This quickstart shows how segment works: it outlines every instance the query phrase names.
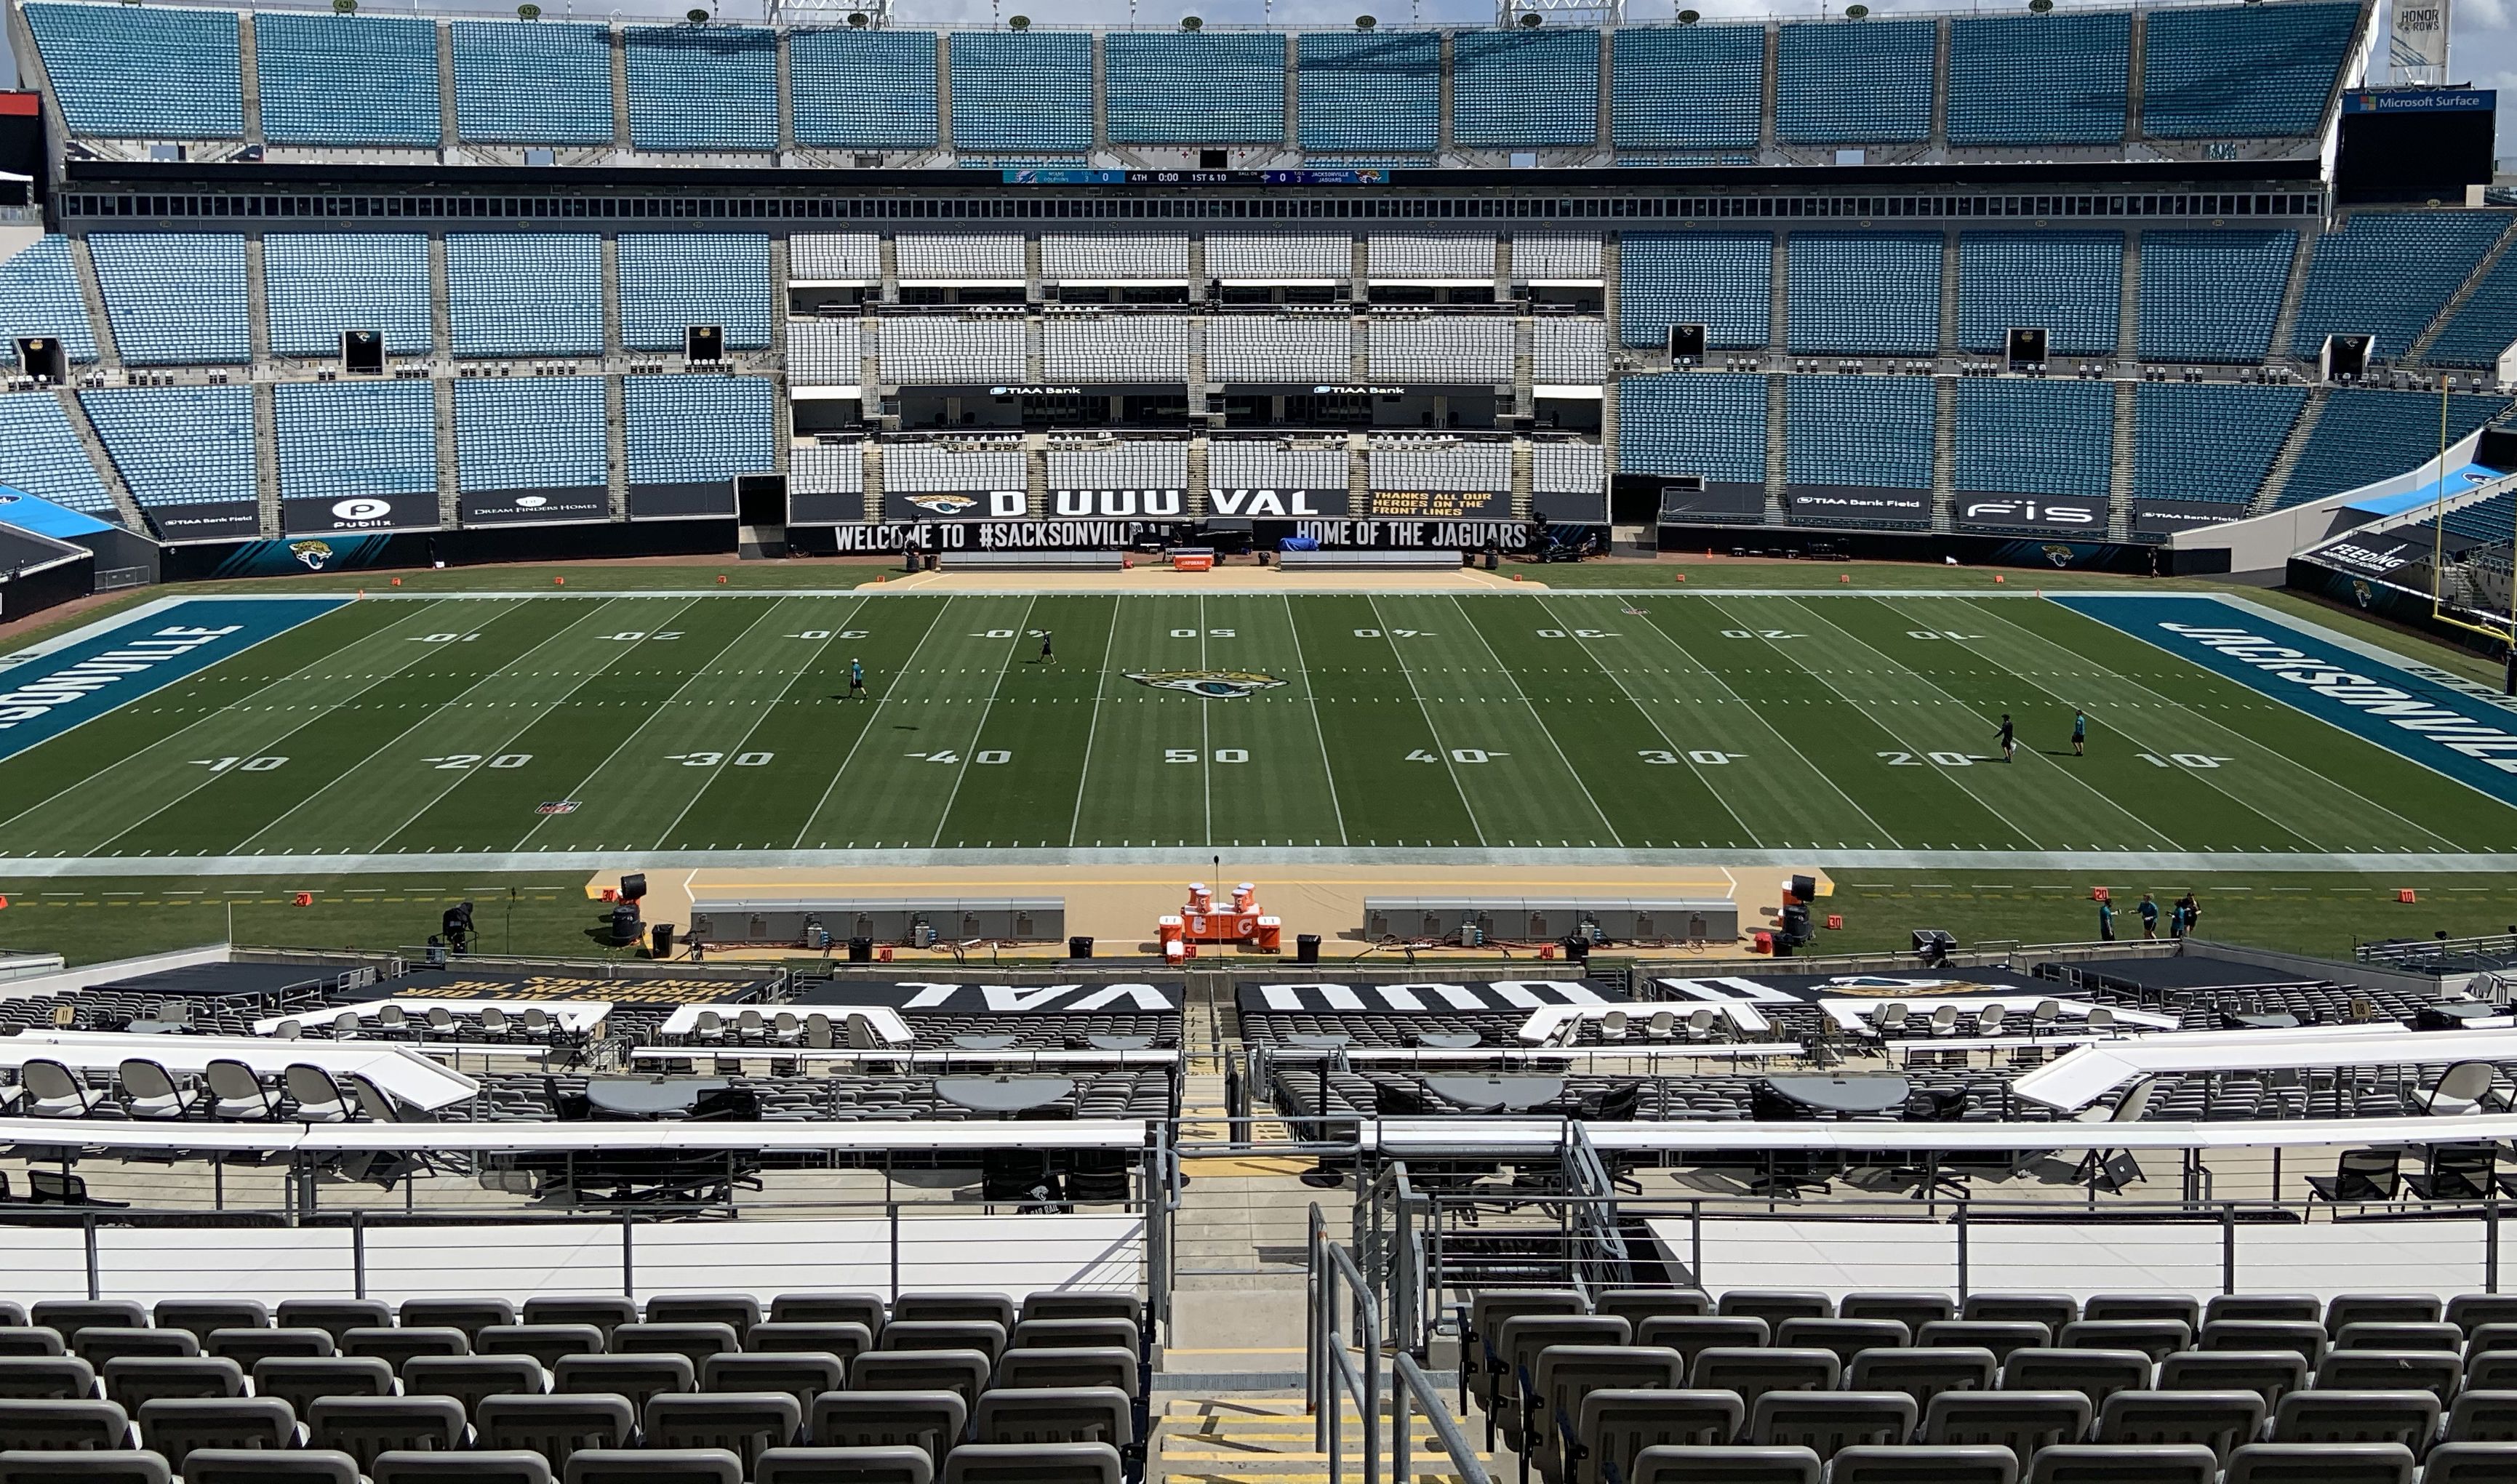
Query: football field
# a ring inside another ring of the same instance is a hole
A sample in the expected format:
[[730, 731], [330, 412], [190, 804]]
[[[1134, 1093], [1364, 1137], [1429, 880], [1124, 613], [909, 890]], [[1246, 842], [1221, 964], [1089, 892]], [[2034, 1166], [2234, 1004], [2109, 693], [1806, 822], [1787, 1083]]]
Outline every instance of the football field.
[[[825, 862], [835, 852], [1255, 851], [1330, 860], [1409, 849], [1505, 863], [1567, 850], [1624, 859], [1811, 862], [2205, 858], [2236, 867], [2404, 856], [2517, 864], [2517, 752], [2488, 740], [2517, 714], [2428, 672], [2375, 669], [2378, 651], [2219, 598], [1554, 592], [1168, 596], [841, 593], [491, 594], [334, 601], [177, 598], [0, 670], [0, 853], [16, 866], [223, 870], [261, 859], [342, 864]], [[2003, 762], [1995, 732], [2005, 711], [2019, 726], [2015, 760]], [[161, 663], [134, 643], [202, 644]], [[2089, 716], [2086, 756], [2070, 748], [2073, 707]]]

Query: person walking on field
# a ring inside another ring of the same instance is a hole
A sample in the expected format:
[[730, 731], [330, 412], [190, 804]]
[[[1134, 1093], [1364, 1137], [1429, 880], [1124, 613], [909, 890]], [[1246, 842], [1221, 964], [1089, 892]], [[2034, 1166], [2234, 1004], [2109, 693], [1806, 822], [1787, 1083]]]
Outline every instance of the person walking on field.
[[2003, 713], [1997, 736], [2005, 763], [2015, 761], [2014, 753], [2015, 745], [2015, 728], [2012, 717], [2009, 713]]
[[2137, 910], [2143, 925], [2145, 939], [2155, 939], [2158, 915], [2158, 909], [2152, 894], [2144, 892]]
[[1039, 662], [1045, 663], [1053, 662], [1052, 641], [1050, 631], [1043, 630], [1041, 634], [1042, 644]]
[[2098, 905], [2098, 913], [2100, 942], [2115, 942], [2114, 912], [2111, 900], [2101, 899]]
[[852, 697], [866, 695], [865, 672], [861, 657], [852, 657], [850, 667], [850, 676], [849, 695]]
[[2073, 755], [2084, 756], [2087, 724], [2085, 712], [2075, 707], [2071, 739]]

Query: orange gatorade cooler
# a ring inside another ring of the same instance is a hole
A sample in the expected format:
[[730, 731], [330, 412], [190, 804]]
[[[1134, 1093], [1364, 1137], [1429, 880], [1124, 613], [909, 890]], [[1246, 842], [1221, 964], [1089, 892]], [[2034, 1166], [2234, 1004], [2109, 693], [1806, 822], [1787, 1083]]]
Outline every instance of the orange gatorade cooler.
[[1258, 952], [1269, 953], [1280, 952], [1281, 943], [1281, 919], [1272, 915], [1261, 915], [1255, 918], [1254, 927], [1255, 947]]
[[1184, 940], [1183, 918], [1177, 915], [1165, 915], [1158, 919], [1158, 940], [1167, 946], [1177, 945]]

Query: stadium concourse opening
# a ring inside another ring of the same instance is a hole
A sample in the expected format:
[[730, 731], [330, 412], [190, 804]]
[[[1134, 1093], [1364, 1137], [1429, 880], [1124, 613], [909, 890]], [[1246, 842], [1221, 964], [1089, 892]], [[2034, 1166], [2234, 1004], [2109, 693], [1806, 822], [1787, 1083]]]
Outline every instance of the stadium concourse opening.
[[2501, 693], [2517, 463], [2517, 208], [2491, 171], [2496, 93], [2452, 84], [2441, 11], [2332, 0], [1642, 18], [1558, 2], [1435, 24], [855, 12], [556, 14], [10, 0], [0, 210], [0, 1483], [1135, 1484], [1230, 1479], [1557, 1484], [2483, 1484], [2517, 1479], [2517, 1322], [2499, 1239], [2517, 1172], [2517, 712]]

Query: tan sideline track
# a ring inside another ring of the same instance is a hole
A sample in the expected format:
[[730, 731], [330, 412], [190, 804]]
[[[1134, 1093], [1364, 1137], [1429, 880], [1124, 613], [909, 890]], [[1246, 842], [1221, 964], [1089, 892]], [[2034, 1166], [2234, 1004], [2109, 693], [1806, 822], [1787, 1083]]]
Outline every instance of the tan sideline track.
[[1426, 572], [1284, 572], [1273, 566], [1223, 565], [1205, 572], [1183, 572], [1150, 563], [1116, 572], [1019, 570], [922, 572], [915, 574], [894, 574], [858, 584], [858, 589], [941, 594], [1103, 594], [1204, 596], [1261, 594], [1443, 593], [1544, 590], [1545, 584], [1515, 572], [1488, 572], [1466, 568]]

